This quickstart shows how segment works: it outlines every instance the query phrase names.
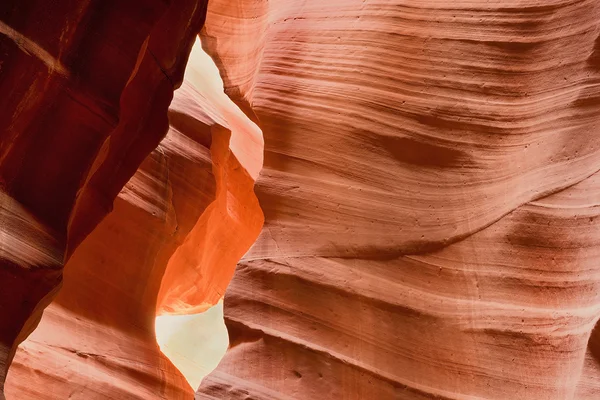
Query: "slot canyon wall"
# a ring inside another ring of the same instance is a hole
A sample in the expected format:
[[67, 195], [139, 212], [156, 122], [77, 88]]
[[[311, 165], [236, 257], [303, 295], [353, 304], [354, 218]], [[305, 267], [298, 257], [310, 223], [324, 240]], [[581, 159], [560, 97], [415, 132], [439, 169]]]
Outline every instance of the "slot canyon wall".
[[[44, 309], [56, 294], [62, 282], [62, 268], [77, 246], [110, 211], [115, 197], [143, 161], [165, 135], [168, 127], [167, 110], [175, 89], [181, 84], [189, 52], [206, 16], [206, 2], [194, 0], [178, 2], [176, 6], [163, 1], [35, 1], [7, 0], [0, 4], [0, 189], [2, 199], [0, 209], [0, 397], [4, 398], [4, 380], [18, 344], [36, 327]], [[61, 376], [63, 383], [69, 377]]]
[[600, 107], [600, 4], [596, 1], [455, 1], [239, 1], [234, 4], [211, 0], [202, 41], [223, 70], [228, 94], [249, 100], [258, 117], [265, 137], [265, 165], [255, 188], [265, 215], [265, 226], [257, 242], [241, 261], [225, 297], [224, 308], [231, 344], [223, 362], [201, 385], [196, 399], [594, 399], [599, 397], [597, 334], [592, 333], [600, 312], [598, 277], [600, 258], [600, 137], [598, 130]]
[[[0, 376], [7, 399], [192, 399], [225, 399], [553, 399], [597, 399], [600, 395], [600, 329], [594, 330], [600, 313], [600, 5], [597, 0], [495, 1], [304, 0], [69, 1], [27, 1], [8, 1], [0, 4], [0, 212]], [[217, 309], [222, 304], [229, 341]]]

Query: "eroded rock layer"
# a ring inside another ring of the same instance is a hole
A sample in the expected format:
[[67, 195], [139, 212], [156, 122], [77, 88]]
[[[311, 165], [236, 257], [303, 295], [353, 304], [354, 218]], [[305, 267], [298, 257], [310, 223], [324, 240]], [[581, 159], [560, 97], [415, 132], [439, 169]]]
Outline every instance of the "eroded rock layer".
[[168, 129], [167, 110], [175, 88], [181, 83], [189, 52], [206, 15], [206, 1], [190, 0], [172, 5], [167, 1], [14, 1], [0, 3], [0, 165], [1, 216], [0, 267], [0, 397], [2, 397], [6, 372], [17, 346], [37, 325], [43, 309], [52, 299], [62, 280], [62, 266], [77, 246], [111, 209], [115, 197], [143, 160], [157, 145]]
[[600, 312], [598, 269], [600, 249], [600, 173], [566, 190], [520, 207], [494, 224], [462, 241], [435, 252], [386, 260], [315, 257], [275, 257], [242, 262], [225, 298], [226, 319], [232, 347], [219, 367], [202, 385], [200, 398], [244, 399], [249, 394], [254, 398], [318, 398], [320, 393], [331, 393], [331, 398], [358, 399], [431, 398], [542, 399], [573, 398], [581, 378], [589, 336]]
[[[260, 120], [266, 141], [265, 170], [261, 178], [261, 206], [273, 222], [254, 251], [259, 256], [268, 235], [277, 241], [280, 255], [396, 255], [439, 247], [476, 232], [522, 204], [578, 182], [595, 172], [600, 164], [597, 104], [600, 72], [596, 58], [600, 5], [597, 1], [513, 2], [490, 2], [456, 1], [451, 7], [437, 2], [357, 1], [324, 2], [307, 0], [295, 2], [277, 1], [264, 2], [263, 13], [258, 18], [256, 1], [211, 1], [203, 43], [214, 59], [222, 61], [226, 88], [248, 99]], [[251, 35], [261, 44], [259, 57], [255, 46], [243, 46]], [[249, 77], [247, 64], [253, 60], [254, 75]]]
[[[223, 302], [231, 347], [218, 368], [201, 383], [196, 399], [596, 399], [600, 394], [598, 268], [600, 264], [600, 3], [594, 0], [425, 1], [367, 0], [211, 0], [202, 37], [204, 49], [218, 64], [226, 93], [246, 112], [245, 116], [197, 67], [186, 70], [186, 82], [171, 105], [169, 134], [148, 158], [167, 128], [166, 108], [182, 75], [184, 59], [203, 17], [203, 3], [140, 5], [84, 2], [77, 9], [65, 0], [54, 9], [32, 2], [31, 15], [46, 15], [51, 22], [31, 23], [27, 8], [7, 2], [0, 27], [10, 66], [0, 85], [22, 101], [5, 100], [7, 140], [0, 143], [2, 234], [0, 282], [9, 282], [0, 293], [0, 320], [12, 321], [0, 331], [5, 361], [28, 332], [61, 279], [61, 264], [71, 255], [62, 292], [16, 358], [6, 387], [9, 398], [25, 399], [187, 399], [203, 374], [196, 367], [203, 354], [195, 340], [202, 312], [220, 300], [238, 259], [261, 231], [256, 243], [241, 261]], [[51, 41], [56, 10], [67, 10], [60, 47]], [[130, 42], [107, 28], [113, 24], [135, 28]], [[88, 20], [96, 32], [108, 32], [101, 42], [84, 27]], [[264, 168], [261, 173], [262, 135], [250, 116], [264, 132]]]
[[[190, 399], [201, 380], [215, 365], [208, 355], [212, 350], [219, 358], [227, 345], [226, 333], [222, 317], [209, 320], [200, 311], [205, 311], [220, 300], [239, 260], [259, 234], [263, 219], [253, 188], [255, 179], [262, 165], [262, 137], [258, 128], [223, 92], [217, 69], [203, 52], [199, 40], [191, 54], [185, 82], [175, 95], [169, 110], [170, 128], [167, 135], [147, 158], [116, 198], [113, 210], [77, 249], [66, 266], [63, 288], [54, 302], [47, 310], [38, 328], [20, 348], [10, 372], [7, 388], [8, 398], [29, 399], [162, 399]], [[202, 328], [209, 321], [221, 328], [220, 335]], [[218, 348], [211, 348], [203, 339], [212, 340]]]
[[599, 194], [600, 142], [599, 2], [593, 1], [455, 1], [450, 4], [430, 1], [276, 1], [211, 1], [203, 34], [205, 49], [219, 61], [228, 93], [250, 101], [265, 135], [265, 166], [256, 187], [266, 224], [256, 244], [242, 261], [226, 295], [224, 307], [232, 347], [218, 368], [202, 383], [197, 399], [427, 399], [522, 399], [593, 398], [598, 395], [596, 349], [589, 337], [600, 314], [597, 281], [600, 250]]
[[[64, 285], [54, 303], [46, 310], [39, 326], [20, 348], [9, 374], [6, 388], [8, 399], [82, 399], [189, 399], [191, 390], [179, 372], [159, 350], [154, 333], [154, 322], [157, 294], [167, 261], [215, 197], [215, 183], [210, 160], [210, 129], [206, 127], [191, 138], [172, 127], [159, 148], [152, 153], [116, 199], [113, 211], [82, 244], [65, 267]], [[196, 120], [180, 118], [177, 122], [201, 124]]]

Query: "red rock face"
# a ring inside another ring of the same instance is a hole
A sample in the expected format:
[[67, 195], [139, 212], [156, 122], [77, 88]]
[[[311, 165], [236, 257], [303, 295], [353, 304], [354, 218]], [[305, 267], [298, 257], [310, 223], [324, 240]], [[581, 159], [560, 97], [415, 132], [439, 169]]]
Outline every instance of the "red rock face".
[[[192, 228], [191, 222], [197, 219], [214, 199], [215, 183], [211, 168], [209, 151], [206, 147], [210, 142], [210, 131], [206, 129], [204, 138], [199, 135], [196, 141], [172, 128], [159, 148], [149, 156], [115, 201], [113, 210], [82, 244], [65, 267], [64, 285], [55, 301], [45, 312], [40, 324], [17, 354], [7, 380], [7, 398], [64, 399], [72, 395], [76, 398], [98, 398], [151, 399], [155, 398], [184, 399], [191, 396], [184, 379], [160, 352], [154, 336], [155, 303], [166, 261]], [[177, 184], [178, 191], [171, 190]]]
[[[207, 371], [196, 371], [205, 364], [206, 351], [195, 354], [191, 350], [202, 331], [197, 325], [205, 321], [199, 313], [214, 305], [221, 299], [238, 261], [256, 239], [262, 227], [263, 216], [254, 193], [254, 181], [262, 165], [262, 137], [258, 128], [223, 92], [222, 84], [215, 91], [198, 77], [210, 74], [200, 63], [205, 62], [199, 42], [192, 54], [186, 80], [176, 93], [168, 113], [170, 129], [160, 144], [146, 159], [115, 200], [114, 209], [82, 243], [65, 266], [64, 284], [59, 295], [45, 313], [37, 329], [20, 348], [11, 368], [6, 390], [8, 398], [66, 398], [189, 399]], [[181, 324], [181, 316], [192, 318]], [[218, 77], [218, 71], [213, 63], [214, 74]]]
[[6, 372], [17, 346], [36, 326], [43, 309], [51, 300], [62, 280], [62, 266], [82, 240], [110, 210], [115, 197], [143, 160], [156, 146], [165, 134], [168, 126], [166, 111], [175, 88], [180, 84], [193, 39], [205, 20], [206, 2], [194, 0], [180, 3], [175, 7], [164, 1], [75, 2], [66, 0], [49, 3], [33, 1], [4, 1], [0, 6], [0, 89], [3, 95], [0, 101], [0, 179], [2, 195], [2, 241], [0, 255], [0, 397]]
[[450, 5], [433, 2], [356, 1], [325, 2], [308, 0], [296, 2], [211, 2], [203, 37], [206, 48], [221, 64], [229, 94], [247, 99], [257, 114], [265, 136], [265, 165], [256, 189], [266, 219], [260, 239], [241, 262], [223, 303], [232, 346], [218, 368], [203, 383], [196, 397], [203, 399], [427, 399], [520, 399], [597, 398], [599, 394], [593, 328], [599, 316], [597, 268], [600, 254], [599, 191], [598, 78], [597, 48], [598, 2], [454, 2]]
[[[63, 289], [15, 359], [5, 390], [9, 399], [67, 398], [188, 399], [197, 381], [193, 319], [220, 299], [241, 257], [223, 303], [231, 347], [218, 368], [201, 383], [196, 399], [594, 399], [600, 397], [598, 268], [600, 261], [600, 67], [598, 52], [600, 5], [597, 1], [399, 1], [367, 0], [233, 1], [211, 0], [201, 36], [205, 51], [217, 62], [226, 92], [264, 133], [264, 168], [260, 132], [210, 83], [209, 74], [191, 59], [184, 84], [170, 106], [168, 135], [158, 144], [167, 128], [166, 110], [204, 15], [201, 3], [172, 4], [99, 6], [63, 4], [59, 7], [8, 5], [0, 27], [8, 61], [1, 65], [0, 86], [12, 96], [0, 101], [10, 119], [1, 119], [0, 172], [3, 183], [0, 316], [5, 366], [60, 282], [62, 261], [68, 258]], [[47, 15], [48, 21], [34, 24], [32, 15]], [[128, 26], [127, 40], [119, 33], [118, 26]], [[163, 338], [164, 326], [176, 327]], [[102, 42], [91, 32], [105, 32]]]

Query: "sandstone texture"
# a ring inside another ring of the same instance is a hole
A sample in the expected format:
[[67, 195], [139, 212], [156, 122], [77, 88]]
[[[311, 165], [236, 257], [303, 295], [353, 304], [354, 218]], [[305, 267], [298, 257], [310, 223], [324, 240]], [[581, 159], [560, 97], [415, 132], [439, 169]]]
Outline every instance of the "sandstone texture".
[[79, 243], [111, 209], [113, 200], [147, 155], [156, 147], [168, 129], [167, 110], [175, 88], [181, 83], [189, 52], [197, 32], [202, 27], [206, 13], [206, 2], [195, 0], [178, 2], [177, 7], [161, 0], [141, 2], [135, 1], [7, 1], [0, 3], [0, 177], [1, 204], [0, 283], [0, 398], [7, 370], [17, 346], [37, 325], [44, 307], [51, 301], [62, 281], [62, 267]]
[[599, 58], [600, 3], [593, 1], [452, 1], [272, 1], [211, 1], [202, 41], [220, 65], [228, 93], [250, 101], [265, 136], [265, 166], [255, 188], [266, 218], [260, 238], [239, 265], [223, 305], [232, 346], [220, 365], [202, 384], [196, 399], [590, 399], [599, 398], [595, 336], [589, 337], [599, 316], [600, 212]]
[[0, 260], [0, 383], [9, 371], [4, 391], [7, 399], [193, 399], [215, 399], [248, 400], [600, 399], [600, 227], [600, 2], [594, 0], [459, 0], [452, 2], [424, 0], [261, 0], [56, 2], [10, 1], [0, 4]]
[[[34, 332], [21, 346], [12, 366], [6, 390], [8, 398], [31, 399], [88, 399], [92, 398], [137, 399], [190, 399], [203, 378], [223, 355], [228, 343], [222, 312], [210, 320], [202, 313], [219, 302], [233, 274], [237, 262], [256, 239], [264, 219], [252, 187], [262, 165], [263, 144], [260, 129], [224, 94], [218, 71], [211, 59], [204, 53], [198, 40], [192, 51], [182, 87], [176, 91], [168, 112], [170, 125], [167, 135], [146, 159], [116, 197], [113, 210], [81, 244], [65, 266], [63, 287]], [[209, 323], [212, 330], [202, 328]]]

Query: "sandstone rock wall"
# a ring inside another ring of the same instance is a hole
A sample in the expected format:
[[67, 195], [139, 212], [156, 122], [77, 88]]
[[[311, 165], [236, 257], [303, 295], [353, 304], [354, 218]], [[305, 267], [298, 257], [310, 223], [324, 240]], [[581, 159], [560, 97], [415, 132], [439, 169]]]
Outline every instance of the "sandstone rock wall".
[[6, 49], [0, 77], [6, 118], [0, 119], [0, 170], [3, 218], [0, 274], [0, 335], [6, 367], [18, 342], [24, 338], [61, 280], [61, 265], [66, 260], [64, 288], [15, 359], [7, 385], [8, 399], [189, 399], [201, 375], [195, 337], [202, 311], [219, 301], [242, 254], [223, 304], [231, 348], [217, 369], [201, 383], [196, 399], [594, 399], [600, 396], [599, 351], [600, 173], [600, 3], [594, 0], [426, 1], [366, 0], [254, 0], [210, 0], [201, 36], [204, 49], [217, 63], [226, 93], [245, 113], [245, 117], [193, 60], [169, 113], [170, 132], [156, 148], [167, 128], [166, 110], [204, 16], [205, 3], [76, 3], [64, 0], [54, 10], [40, 2], [1, 5], [0, 45]]
[[[9, 399], [105, 399], [190, 399], [201, 380], [214, 366], [210, 351], [219, 357], [223, 355], [202, 340], [212, 341], [224, 351], [227, 344], [227, 335], [222, 318], [209, 320], [201, 313], [219, 302], [232, 276], [237, 263], [259, 234], [264, 219], [252, 187], [262, 165], [262, 137], [259, 128], [224, 94], [216, 66], [204, 53], [198, 41], [192, 52], [182, 87], [176, 91], [168, 113], [170, 127], [166, 136], [142, 164], [115, 199], [113, 210], [81, 244], [65, 267], [64, 285], [52, 305], [46, 310], [38, 328], [20, 348], [9, 374], [6, 392]], [[209, 322], [216, 325], [216, 333], [204, 326]]]
[[254, 247], [244, 258], [225, 297], [224, 309], [232, 347], [216, 371], [203, 382], [196, 399], [580, 399], [598, 397], [597, 361], [592, 330], [599, 316], [598, 279], [600, 235], [598, 170], [600, 166], [598, 42], [600, 10], [596, 1], [452, 1], [276, 1], [211, 1], [202, 39], [208, 52], [220, 61], [229, 94], [247, 99], [258, 116], [265, 138], [265, 167], [255, 187], [265, 215], [265, 227]]
[[113, 200], [141, 163], [165, 135], [168, 127], [167, 111], [174, 89], [179, 86], [193, 41], [205, 18], [206, 1], [192, 0], [171, 4], [167, 1], [8, 1], [0, 3], [0, 167], [1, 214], [0, 275], [0, 398], [2, 394], [6, 372], [17, 346], [36, 326], [44, 307], [51, 301], [62, 281], [62, 266], [77, 246], [112, 208]]

